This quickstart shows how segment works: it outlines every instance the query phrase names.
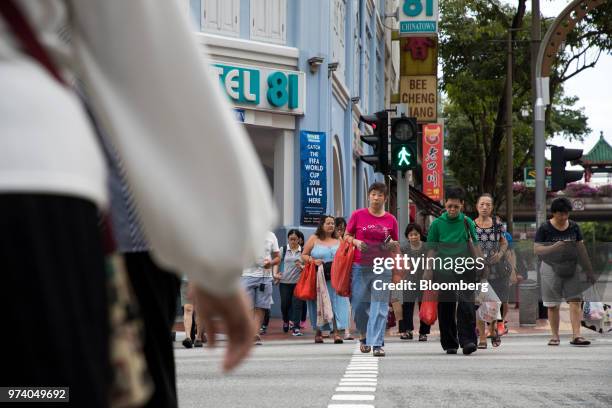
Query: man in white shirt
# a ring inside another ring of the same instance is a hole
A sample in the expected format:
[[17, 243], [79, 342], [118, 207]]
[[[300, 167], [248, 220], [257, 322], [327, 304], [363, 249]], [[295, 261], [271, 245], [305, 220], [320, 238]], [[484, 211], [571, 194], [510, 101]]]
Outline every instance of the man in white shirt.
[[270, 309], [272, 301], [272, 285], [273, 281], [272, 270], [272, 266], [280, 264], [280, 252], [277, 239], [274, 233], [269, 231], [265, 240], [263, 250], [261, 256], [257, 259], [256, 264], [244, 270], [241, 279], [241, 283], [246, 292], [248, 297], [252, 302], [254, 312], [255, 324], [257, 331], [255, 334], [255, 344], [260, 345], [261, 339], [259, 332], [266, 310]]

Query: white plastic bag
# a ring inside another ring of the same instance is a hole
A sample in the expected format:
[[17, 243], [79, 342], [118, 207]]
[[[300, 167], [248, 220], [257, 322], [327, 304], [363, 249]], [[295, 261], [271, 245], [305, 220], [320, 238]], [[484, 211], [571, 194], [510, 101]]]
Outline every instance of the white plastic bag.
[[482, 291], [478, 292], [477, 298], [480, 304], [477, 315], [479, 319], [483, 321], [488, 322], [501, 319], [500, 309], [501, 305], [500, 299], [495, 292], [489, 283], [487, 292]]

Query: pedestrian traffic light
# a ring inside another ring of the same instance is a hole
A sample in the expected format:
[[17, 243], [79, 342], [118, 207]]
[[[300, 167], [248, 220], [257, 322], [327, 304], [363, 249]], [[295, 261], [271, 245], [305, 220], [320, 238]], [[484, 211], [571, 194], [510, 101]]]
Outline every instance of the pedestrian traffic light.
[[417, 153], [418, 127], [415, 117], [402, 117], [391, 119], [391, 169], [397, 171], [404, 171], [416, 168], [418, 159]]
[[373, 130], [373, 134], [369, 135], [361, 135], [360, 139], [365, 143], [372, 146], [374, 151], [373, 154], [367, 155], [361, 155], [360, 158], [364, 162], [373, 166], [375, 171], [387, 175], [389, 171], [388, 154], [388, 113], [385, 111], [375, 112], [375, 115], [362, 115], [359, 122], [363, 122], [371, 126]]
[[571, 161], [575, 161], [581, 158], [583, 154], [583, 149], [570, 149], [559, 146], [552, 146], [551, 163], [551, 190], [556, 191], [565, 190], [567, 183], [575, 182], [583, 178], [584, 170], [565, 170], [566, 162]]

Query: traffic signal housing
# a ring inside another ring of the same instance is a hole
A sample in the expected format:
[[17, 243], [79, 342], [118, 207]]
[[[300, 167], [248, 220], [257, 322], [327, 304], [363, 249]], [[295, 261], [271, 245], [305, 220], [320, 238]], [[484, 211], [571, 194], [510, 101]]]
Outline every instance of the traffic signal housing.
[[403, 172], [409, 170], [417, 168], [418, 157], [417, 153], [418, 151], [417, 144], [419, 137], [418, 126], [416, 118], [403, 116], [391, 119], [391, 169], [395, 171], [399, 171]]
[[570, 149], [559, 146], [551, 146], [551, 191], [557, 191], [564, 190], [567, 184], [573, 182], [578, 181], [583, 177], [584, 171], [582, 170], [565, 170], [566, 164], [569, 161], [575, 161], [581, 158], [583, 154], [583, 149]]
[[388, 112], [384, 111], [374, 113], [374, 115], [362, 115], [359, 122], [363, 122], [371, 126], [373, 130], [373, 134], [369, 135], [361, 135], [360, 138], [363, 142], [373, 147], [373, 154], [367, 155], [361, 155], [360, 158], [364, 162], [373, 166], [375, 172], [379, 172], [385, 175], [389, 174], [388, 147]]

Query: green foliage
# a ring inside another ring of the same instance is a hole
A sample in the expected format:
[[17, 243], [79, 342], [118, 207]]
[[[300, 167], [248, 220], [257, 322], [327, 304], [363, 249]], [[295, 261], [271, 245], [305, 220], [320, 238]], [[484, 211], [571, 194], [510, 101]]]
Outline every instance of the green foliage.
[[[523, 117], [520, 112], [526, 108], [531, 111], [530, 17], [525, 11], [525, 0], [517, 0], [517, 8], [491, 0], [446, 0], [440, 3], [440, 55], [443, 75], [440, 86], [444, 97], [443, 111], [449, 136], [445, 142], [450, 154], [448, 166], [461, 185], [465, 187], [472, 199], [482, 192], [492, 193], [498, 204], [503, 201], [505, 185], [505, 140], [504, 101], [506, 77], [508, 28], [513, 26], [513, 127], [514, 179], [521, 180], [524, 166], [532, 166], [533, 147], [532, 116]], [[560, 134], [570, 139], [580, 140], [590, 131], [583, 110], [577, 107], [578, 97], [564, 95], [562, 85], [563, 73], [568, 71], [561, 64], [555, 74], [556, 85], [553, 91], [553, 106], [547, 113], [547, 135]]]
[[601, 242], [612, 243], [612, 222], [583, 222], [579, 223], [583, 235], [584, 241], [589, 243], [596, 242]]

